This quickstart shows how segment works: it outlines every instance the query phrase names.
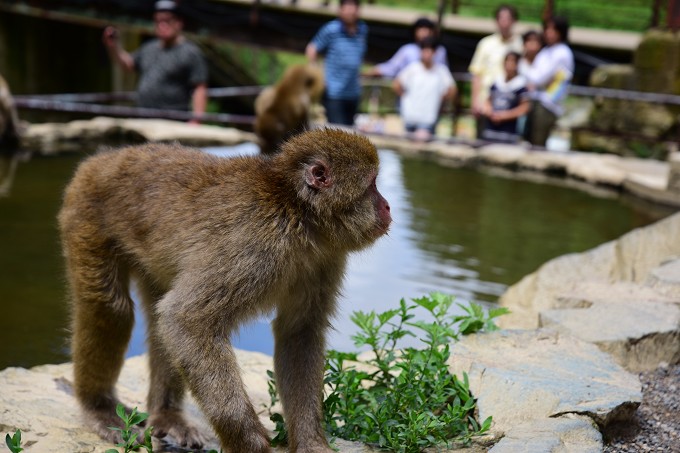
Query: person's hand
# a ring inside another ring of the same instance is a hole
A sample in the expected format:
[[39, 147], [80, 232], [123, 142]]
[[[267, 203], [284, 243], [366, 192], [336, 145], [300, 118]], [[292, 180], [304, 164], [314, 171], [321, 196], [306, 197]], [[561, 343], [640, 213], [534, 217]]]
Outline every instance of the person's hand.
[[490, 121], [497, 125], [499, 123], [506, 120], [506, 113], [502, 111], [493, 111], [489, 116]]
[[105, 46], [109, 48], [116, 48], [119, 44], [119, 34], [116, 28], [111, 26], [107, 26], [103, 32], [102, 39]]

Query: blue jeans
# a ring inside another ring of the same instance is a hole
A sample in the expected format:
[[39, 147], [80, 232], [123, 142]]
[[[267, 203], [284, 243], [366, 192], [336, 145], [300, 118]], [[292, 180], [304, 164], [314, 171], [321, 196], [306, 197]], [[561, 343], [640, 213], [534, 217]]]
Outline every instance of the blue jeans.
[[357, 111], [359, 99], [335, 99], [324, 96], [323, 103], [326, 110], [326, 115], [329, 123], [352, 126], [354, 123], [354, 117]]

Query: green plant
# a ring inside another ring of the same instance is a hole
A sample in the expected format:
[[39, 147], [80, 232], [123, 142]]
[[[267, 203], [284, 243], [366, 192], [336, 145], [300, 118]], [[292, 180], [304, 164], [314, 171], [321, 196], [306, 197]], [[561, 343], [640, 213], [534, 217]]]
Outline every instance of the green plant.
[[[149, 453], [153, 453], [151, 437], [152, 426], [148, 427], [144, 432], [144, 439], [143, 443], [137, 443], [138, 432], [134, 432], [134, 428], [139, 425], [148, 418], [148, 414], [143, 412], [138, 412], [136, 407], [130, 413], [126, 413], [124, 405], [118, 404], [116, 408], [116, 412], [118, 416], [124, 423], [124, 428], [110, 427], [110, 429], [120, 432], [123, 441], [115, 446], [123, 448], [123, 452], [126, 453], [138, 450], [143, 447]], [[109, 449], [104, 453], [118, 453], [117, 449]], [[222, 453], [222, 450], [218, 451], [211, 449], [206, 453]]]
[[[466, 313], [455, 317], [448, 314], [454, 298], [437, 292], [408, 304], [402, 299], [398, 308], [379, 313], [356, 311], [351, 318], [360, 331], [352, 337], [357, 347], [370, 349], [369, 358], [360, 358], [358, 354], [330, 350], [327, 355], [325, 381], [326, 391], [323, 407], [326, 432], [331, 436], [361, 442], [398, 452], [418, 452], [428, 447], [450, 446], [457, 443], [468, 444], [472, 436], [487, 432], [491, 423], [491, 416], [480, 423], [473, 416], [475, 401], [469, 390], [468, 377], [464, 374], [462, 380], [449, 372], [447, 362], [450, 354], [449, 343], [464, 335], [484, 330], [488, 331], [497, 329], [493, 319], [507, 312], [505, 308], [491, 309], [486, 314], [481, 306], [472, 303], [468, 306], [459, 305]], [[272, 411], [272, 406], [278, 401], [274, 376], [270, 371], [269, 391], [271, 399], [270, 410], [271, 420], [275, 422], [277, 435], [272, 442], [276, 445], [286, 442], [285, 424], [282, 415]], [[422, 348], [409, 347], [397, 349], [400, 339], [417, 336], [423, 344]], [[413, 312], [418, 307], [425, 309], [433, 321], [415, 320]]]
[[[139, 434], [135, 428], [148, 418], [148, 413], [138, 412], [136, 406], [130, 413], [126, 413], [125, 406], [119, 403], [116, 408], [116, 413], [120, 419], [124, 422], [124, 428], [110, 427], [109, 429], [120, 432], [123, 441], [115, 445], [123, 449], [123, 453], [127, 453], [144, 448], [148, 453], [152, 453], [151, 434], [153, 427], [148, 427], [143, 433], [143, 443], [136, 441]], [[117, 449], [109, 449], [105, 453], [118, 453]]]
[[13, 436], [10, 436], [10, 433], [6, 434], [6, 444], [12, 453], [18, 453], [24, 450], [21, 447], [21, 430], [17, 429]]

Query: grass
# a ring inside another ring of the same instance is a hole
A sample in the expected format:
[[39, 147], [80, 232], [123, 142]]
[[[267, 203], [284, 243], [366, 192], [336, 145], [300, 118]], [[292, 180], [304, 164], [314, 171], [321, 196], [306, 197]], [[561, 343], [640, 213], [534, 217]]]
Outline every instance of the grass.
[[[555, 5], [555, 13], [568, 17], [572, 26], [591, 28], [612, 29], [641, 32], [648, 28], [652, 19], [652, 2], [645, 0], [623, 0], [615, 2], [600, 0], [589, 1], [585, 0], [556, 0]], [[510, 3], [518, 9], [521, 21], [540, 23], [545, 2], [541, 0], [516, 0], [512, 2], [493, 0], [463, 0], [458, 2], [459, 6], [458, 14], [462, 16], [475, 17], [492, 17], [497, 6], [504, 3]], [[439, 0], [423, 0], [416, 2], [409, 0], [374, 0], [377, 5], [435, 13], [438, 6]], [[660, 10], [660, 22], [664, 22], [666, 6], [663, 1]], [[451, 1], [447, 1], [447, 13], [451, 12]]]

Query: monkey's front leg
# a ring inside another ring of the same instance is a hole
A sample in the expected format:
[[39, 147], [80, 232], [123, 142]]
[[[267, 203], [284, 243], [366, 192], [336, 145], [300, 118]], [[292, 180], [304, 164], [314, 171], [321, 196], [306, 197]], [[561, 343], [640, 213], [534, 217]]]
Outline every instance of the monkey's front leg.
[[303, 321], [296, 319], [301, 313], [289, 314], [279, 313], [273, 324], [275, 339], [275, 375], [284, 410], [289, 438], [288, 446], [291, 453], [329, 453], [333, 451], [328, 445], [322, 424], [322, 408], [325, 344], [326, 316], [309, 317]]
[[[215, 309], [216, 302], [204, 301], [198, 303], [187, 298], [180, 302], [183, 298], [178, 294], [171, 292], [162, 300], [158, 311], [159, 315], [160, 331], [167, 351], [173, 358], [196, 400], [218, 436], [222, 445], [233, 452], [270, 453], [271, 449], [267, 431], [260, 422], [246, 393], [240, 374], [240, 370], [232, 348], [228, 341], [224, 320]], [[183, 296], [190, 294], [194, 291], [186, 291]]]

